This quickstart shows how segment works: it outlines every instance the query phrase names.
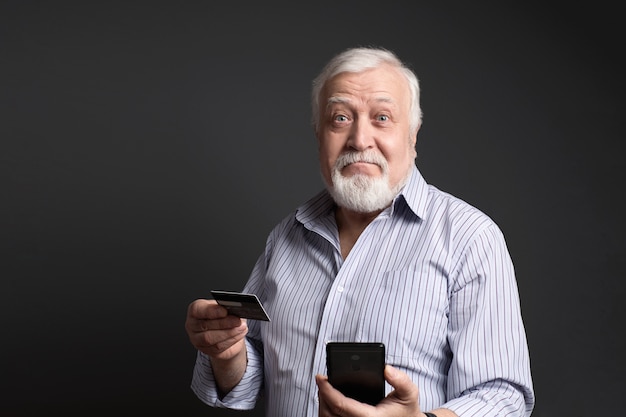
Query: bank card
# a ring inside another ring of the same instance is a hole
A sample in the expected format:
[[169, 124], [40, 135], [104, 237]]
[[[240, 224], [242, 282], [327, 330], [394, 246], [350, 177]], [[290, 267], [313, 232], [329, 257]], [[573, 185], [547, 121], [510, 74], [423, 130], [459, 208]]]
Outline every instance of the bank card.
[[237, 292], [217, 290], [211, 290], [212, 295], [218, 304], [226, 308], [230, 314], [243, 318], [266, 321], [270, 321], [270, 318], [256, 295]]

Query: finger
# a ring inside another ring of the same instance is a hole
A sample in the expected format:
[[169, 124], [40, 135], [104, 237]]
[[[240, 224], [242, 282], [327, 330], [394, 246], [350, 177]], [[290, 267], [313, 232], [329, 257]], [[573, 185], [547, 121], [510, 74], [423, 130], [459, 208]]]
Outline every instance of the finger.
[[202, 350], [207, 350], [207, 353], [217, 354], [225, 351], [245, 338], [247, 331], [245, 327], [236, 331], [214, 331], [194, 334], [189, 337], [193, 345]]
[[411, 380], [407, 374], [397, 369], [390, 365], [386, 365], [384, 372], [386, 381], [395, 389], [393, 393], [398, 400], [406, 404], [415, 402], [418, 397], [419, 392], [418, 388]]
[[328, 406], [324, 398], [326, 394], [324, 394], [330, 384], [327, 381], [327, 377], [320, 375], [316, 375], [315, 377], [318, 388], [319, 412], [319, 417], [328, 417], [332, 416]]
[[245, 345], [242, 341], [231, 345], [226, 348], [216, 346], [208, 347], [198, 347], [198, 350], [204, 353], [213, 359], [222, 360], [229, 360], [235, 357], [241, 353], [239, 352], [245, 351]]
[[245, 349], [243, 340], [245, 339], [248, 330], [245, 322], [244, 325], [234, 330], [220, 331], [218, 330], [199, 333], [193, 333], [189, 335], [189, 339], [194, 347], [206, 354], [213, 357], [224, 358], [228, 358], [241, 349]]
[[207, 331], [226, 330], [226, 331], [231, 330], [235, 331], [240, 330], [247, 326], [247, 321], [238, 317], [230, 315], [226, 317], [218, 319], [189, 319], [187, 325], [188, 330], [194, 333], [202, 333]]
[[246, 319], [241, 319], [235, 316], [228, 315], [228, 311], [213, 300], [197, 300], [189, 305], [187, 319], [186, 317], [185, 327], [188, 333], [197, 333], [212, 330], [233, 329], [242, 326], [242, 322]]
[[228, 313], [227, 309], [221, 306], [219, 306], [215, 300], [197, 299], [191, 303], [188, 307], [187, 316], [192, 317], [198, 319], [213, 319], [226, 317]]
[[320, 375], [316, 375], [316, 382], [318, 386], [318, 393], [320, 408], [320, 416], [332, 416], [353, 417], [357, 416], [366, 417], [374, 414], [375, 408], [368, 404], [366, 404], [345, 396], [331, 385], [328, 381], [327, 377]]

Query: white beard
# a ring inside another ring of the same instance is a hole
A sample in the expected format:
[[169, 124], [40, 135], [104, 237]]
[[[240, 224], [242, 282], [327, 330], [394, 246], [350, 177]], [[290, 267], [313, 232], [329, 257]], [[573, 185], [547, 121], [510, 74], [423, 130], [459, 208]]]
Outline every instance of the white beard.
[[[375, 151], [367, 151], [363, 152], [351, 152], [340, 155], [335, 164], [331, 173], [332, 185], [327, 183], [327, 189], [338, 206], [360, 213], [370, 213], [381, 210], [390, 205], [397, 194], [406, 182], [406, 178], [393, 188], [389, 183], [389, 170], [387, 161], [381, 154]], [[341, 171], [345, 166], [358, 161], [377, 164], [381, 169], [382, 175], [378, 177], [372, 177], [362, 174], [356, 174], [350, 177], [342, 176]]]

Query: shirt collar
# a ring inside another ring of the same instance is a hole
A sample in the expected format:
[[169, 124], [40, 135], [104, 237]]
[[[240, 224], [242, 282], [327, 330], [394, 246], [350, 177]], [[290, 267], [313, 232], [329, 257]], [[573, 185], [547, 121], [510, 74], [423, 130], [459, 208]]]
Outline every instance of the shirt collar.
[[396, 211], [399, 207], [397, 206], [403, 202], [419, 219], [424, 219], [426, 215], [426, 211], [429, 188], [427, 183], [416, 166], [413, 166], [411, 174], [407, 183], [396, 197], [392, 205]]

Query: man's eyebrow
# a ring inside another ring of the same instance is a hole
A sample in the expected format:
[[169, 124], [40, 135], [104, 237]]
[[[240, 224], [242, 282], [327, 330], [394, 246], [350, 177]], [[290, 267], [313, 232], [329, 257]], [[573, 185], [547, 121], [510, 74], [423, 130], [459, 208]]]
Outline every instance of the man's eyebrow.
[[336, 96], [330, 96], [327, 101], [328, 105], [332, 104], [341, 103], [339, 104], [348, 103], [351, 101], [349, 98]]
[[[346, 97], [336, 96], [330, 96], [327, 101], [328, 105], [333, 104], [339, 103], [340, 104], [350, 103], [351, 99]], [[394, 103], [393, 99], [387, 96], [380, 96], [374, 98], [373, 101], [380, 102], [390, 103]]]
[[374, 101], [380, 102], [393, 103], [394, 103], [394, 100], [392, 98], [385, 96], [379, 96], [381, 97], [376, 97]]

